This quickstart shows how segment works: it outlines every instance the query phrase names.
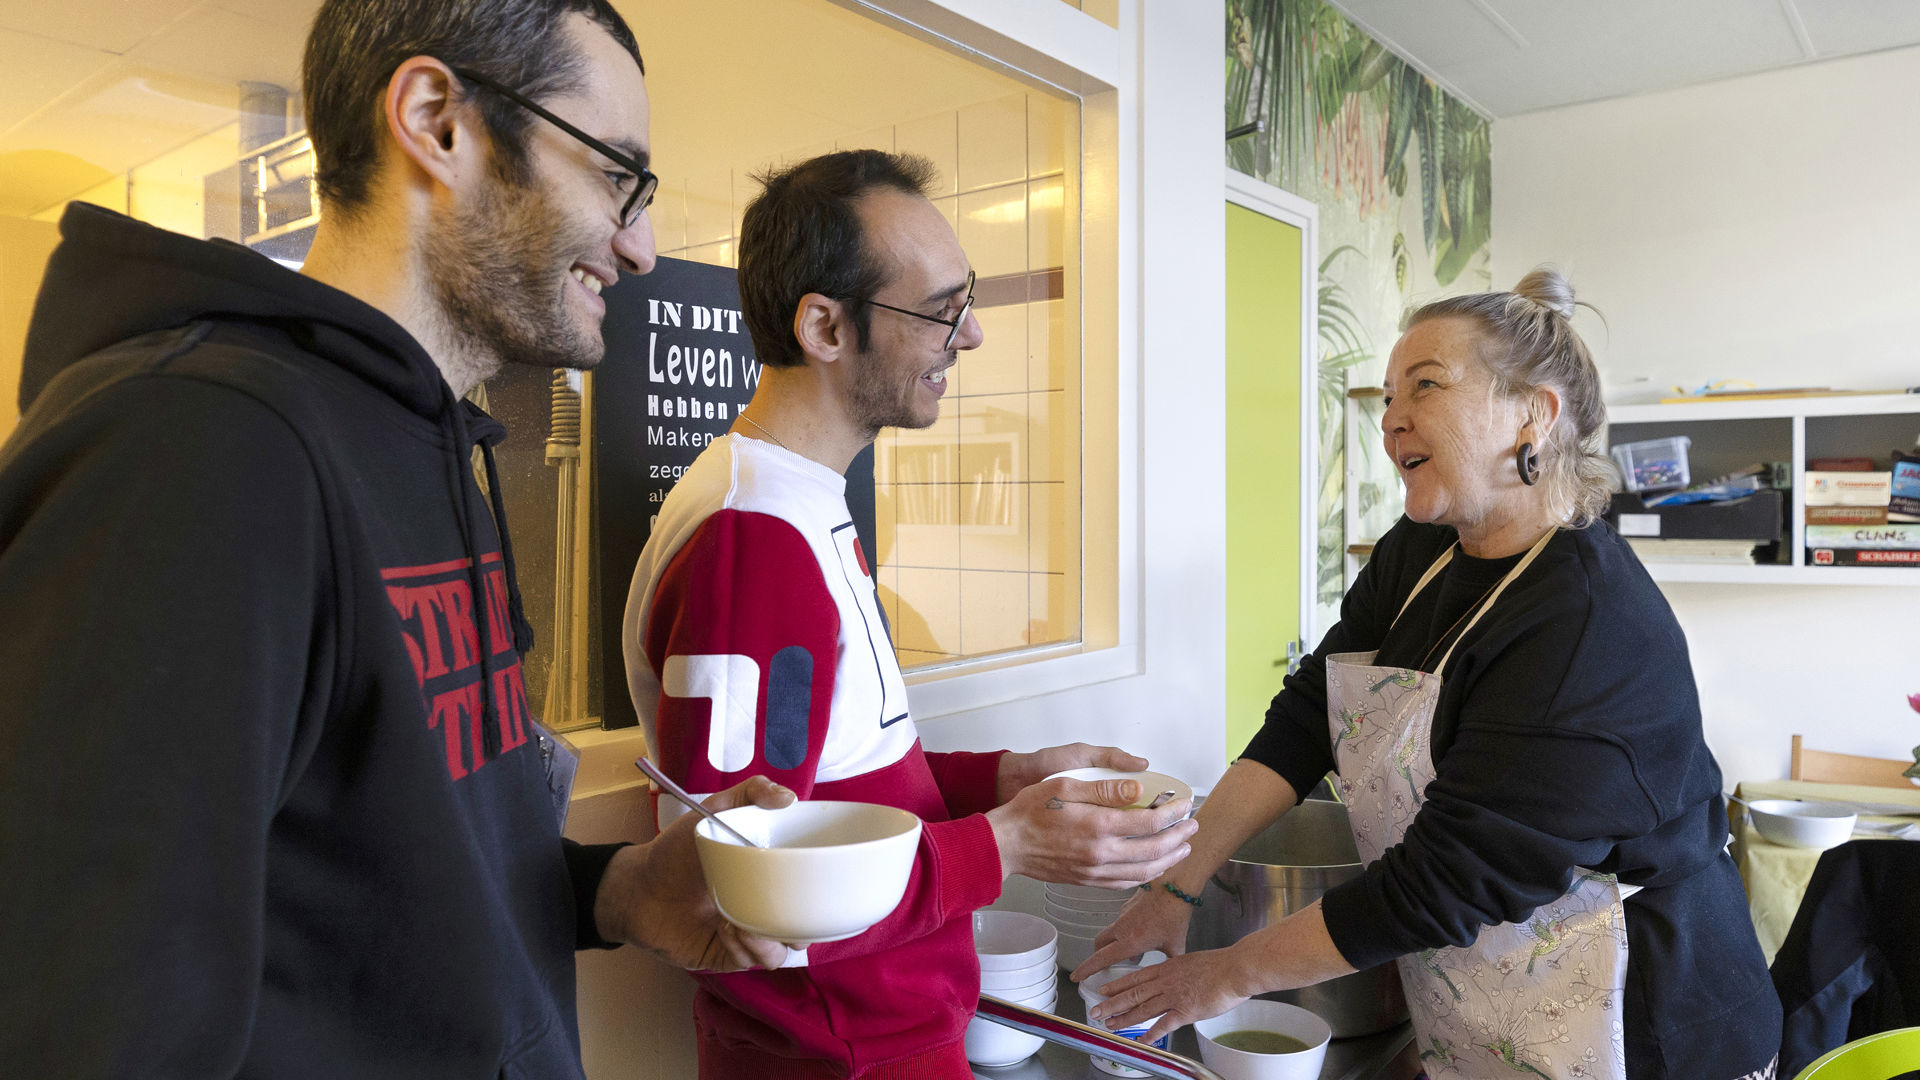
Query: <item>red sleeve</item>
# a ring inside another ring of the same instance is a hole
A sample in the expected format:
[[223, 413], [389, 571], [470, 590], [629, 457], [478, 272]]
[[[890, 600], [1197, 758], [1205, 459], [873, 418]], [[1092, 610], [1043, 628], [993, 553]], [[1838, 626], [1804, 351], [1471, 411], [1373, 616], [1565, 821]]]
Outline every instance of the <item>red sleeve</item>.
[[999, 767], [1006, 749], [979, 753], [962, 751], [925, 754], [927, 762], [951, 816], [957, 818], [973, 813], [982, 813], [998, 806], [997, 781]]
[[644, 630], [645, 654], [663, 686], [657, 713], [658, 755], [663, 771], [694, 793], [715, 793], [755, 775], [765, 775], [809, 798], [829, 722], [840, 619], [812, 548], [792, 524], [769, 515], [723, 509], [707, 519], [669, 563], [657, 587]]
[[[802, 799], [810, 797], [830, 718], [840, 618], [811, 546], [792, 524], [769, 515], [728, 510], [710, 516], [664, 570], [643, 630], [646, 656], [663, 685], [656, 720], [661, 766], [693, 793], [716, 792], [758, 774], [791, 787]], [[1002, 880], [998, 848], [986, 819], [972, 813], [953, 821], [926, 823], [905, 896], [890, 916], [855, 938], [812, 947], [812, 963], [871, 954], [920, 937], [998, 898]], [[944, 755], [934, 777], [950, 807], [959, 791], [991, 803], [998, 753]], [[922, 756], [917, 752], [874, 777], [875, 795], [890, 785], [908, 786]]]

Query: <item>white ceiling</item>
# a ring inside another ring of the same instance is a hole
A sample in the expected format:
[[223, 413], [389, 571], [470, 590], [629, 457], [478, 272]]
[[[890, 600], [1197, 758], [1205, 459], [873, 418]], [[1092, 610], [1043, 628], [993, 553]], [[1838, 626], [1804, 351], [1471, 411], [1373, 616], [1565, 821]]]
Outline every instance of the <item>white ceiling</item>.
[[1565, 105], [1680, 87], [1803, 63], [1920, 44], [1920, 3], [1913, 0], [1329, 0], [1354, 22], [1488, 116], [1499, 118]]

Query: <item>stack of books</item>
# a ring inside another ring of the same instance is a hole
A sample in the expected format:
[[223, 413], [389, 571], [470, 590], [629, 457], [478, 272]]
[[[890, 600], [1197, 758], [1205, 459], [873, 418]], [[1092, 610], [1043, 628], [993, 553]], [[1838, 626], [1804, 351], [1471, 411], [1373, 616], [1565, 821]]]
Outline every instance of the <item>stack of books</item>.
[[1751, 540], [1669, 539], [1650, 539], [1628, 538], [1628, 543], [1643, 562], [1730, 565], [1755, 565], [1759, 561], [1756, 556], [1757, 544]]
[[1807, 565], [1920, 566], [1920, 456], [1895, 452], [1891, 471], [1879, 471], [1871, 458], [1817, 459], [1809, 462], [1805, 495], [1805, 543]]

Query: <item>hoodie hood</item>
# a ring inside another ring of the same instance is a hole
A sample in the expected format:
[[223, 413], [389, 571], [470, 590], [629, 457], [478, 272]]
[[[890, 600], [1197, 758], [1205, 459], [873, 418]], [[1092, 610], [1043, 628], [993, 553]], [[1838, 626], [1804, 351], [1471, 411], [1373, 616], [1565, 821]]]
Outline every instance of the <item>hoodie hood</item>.
[[[493, 453], [505, 429], [471, 402], [458, 400], [425, 349], [391, 317], [346, 293], [306, 277], [246, 247], [222, 240], [202, 241], [164, 230], [91, 204], [71, 202], [60, 222], [62, 240], [49, 261], [28, 332], [19, 400], [23, 415], [52, 380], [74, 363], [122, 341], [195, 323], [250, 323], [281, 328], [306, 352], [348, 371], [434, 424], [447, 435], [444, 479], [466, 550], [470, 597], [482, 597], [481, 545], [474, 533], [476, 486], [471, 477], [471, 448], [478, 444], [489, 481], [492, 518], [506, 565], [511, 635], [521, 654], [531, 649], [534, 635], [524, 616]], [[501, 751], [499, 703], [494, 700], [492, 620], [482, 619], [481, 698], [485, 755], [490, 759]]]
[[28, 333], [19, 398], [22, 414], [55, 376], [80, 359], [120, 341], [205, 320], [240, 321], [299, 327], [302, 346], [365, 379], [424, 417], [441, 418], [448, 392], [443, 376], [419, 343], [391, 317], [350, 295], [303, 276], [246, 247], [223, 240], [205, 241], [164, 230], [91, 204], [71, 202], [60, 221], [62, 241], [49, 260]]

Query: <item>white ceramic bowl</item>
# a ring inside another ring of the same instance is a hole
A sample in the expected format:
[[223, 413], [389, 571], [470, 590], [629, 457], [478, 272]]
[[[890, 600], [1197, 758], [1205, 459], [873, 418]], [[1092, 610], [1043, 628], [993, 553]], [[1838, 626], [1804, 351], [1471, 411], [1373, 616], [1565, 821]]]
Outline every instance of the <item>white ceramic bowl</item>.
[[1060, 968], [1064, 971], [1071, 972], [1087, 961], [1095, 951], [1092, 933], [1084, 936], [1061, 929], [1058, 936], [1058, 948], [1057, 957]]
[[1055, 886], [1049, 885], [1044, 894], [1044, 902], [1051, 906], [1066, 911], [1115, 917], [1125, 906], [1137, 890], [1130, 890], [1120, 898], [1094, 900], [1078, 898], [1055, 891]]
[[1132, 779], [1140, 782], [1140, 794], [1134, 803], [1130, 804], [1129, 808], [1144, 808], [1162, 791], [1171, 790], [1175, 792], [1173, 802], [1192, 798], [1193, 792], [1189, 784], [1167, 774], [1149, 771], [1130, 772], [1098, 767], [1062, 771], [1045, 778], [1050, 780], [1059, 777], [1089, 782], [1113, 779]]
[[993, 969], [983, 968], [981, 972], [982, 987], [1004, 989], [1022, 987], [1053, 979], [1057, 973], [1054, 955], [1050, 953], [1024, 967], [1011, 969]]
[[[972, 1063], [985, 1066], [1004, 1066], [1023, 1061], [1037, 1051], [1044, 1040], [1040, 1036], [1025, 1034], [977, 1015], [968, 1025], [964, 1039], [967, 1058]], [[1042, 984], [1039, 991], [1023, 995], [983, 988], [983, 992], [1010, 1002], [1043, 1012], [1053, 1012], [1057, 1003], [1057, 984], [1051, 976]]]
[[1050, 961], [1044, 971], [1037, 976], [1027, 977], [1022, 983], [1009, 980], [989, 980], [987, 976], [999, 973], [982, 972], [981, 992], [1012, 1001], [1022, 1001], [1044, 993], [1051, 993], [1057, 990], [1058, 971]]
[[[1254, 999], [1216, 1017], [1196, 1022], [1193, 1026], [1198, 1037], [1203, 1063], [1227, 1080], [1317, 1080], [1321, 1073], [1332, 1031], [1327, 1023], [1312, 1012], [1286, 1003]], [[1219, 1045], [1214, 1039], [1228, 1033], [1252, 1029], [1286, 1034], [1307, 1044], [1307, 1049], [1293, 1053], [1267, 1054], [1237, 1050]]]
[[1011, 910], [979, 910], [972, 914], [975, 946], [983, 972], [1028, 968], [1044, 961], [1055, 954], [1057, 931], [1053, 925], [1041, 917]]
[[1058, 993], [1057, 984], [1050, 984], [1041, 990], [1019, 997], [1014, 997], [998, 993], [991, 995], [1007, 1001], [1027, 1007], [1050, 1012], [1057, 1003]]
[[1109, 915], [1063, 909], [1049, 902], [1045, 906], [1046, 918], [1058, 927], [1076, 932], [1090, 932], [1097, 935], [1098, 931], [1111, 925], [1117, 917], [1117, 912]]
[[860, 933], [890, 914], [903, 897], [921, 832], [920, 818], [903, 809], [872, 804], [829, 801], [800, 801], [778, 810], [749, 806], [720, 811], [720, 818], [766, 848], [747, 847], [704, 818], [696, 825], [695, 846], [710, 892], [724, 917], [744, 930], [791, 945], [840, 940]]
[[1060, 898], [1095, 901], [1124, 901], [1134, 895], [1136, 888], [1111, 888], [1053, 883], [1045, 883], [1044, 890], [1049, 898]]
[[1857, 813], [1839, 804], [1785, 800], [1757, 800], [1747, 804], [1752, 821], [1765, 839], [1787, 846], [1825, 850], [1846, 842], [1851, 836], [1857, 821]]
[[1012, 1065], [1025, 1060], [1037, 1052], [1045, 1042], [1041, 1036], [1024, 1033], [982, 1017], [976, 1017], [967, 1024], [964, 1037], [964, 1047], [967, 1060], [972, 1064], [989, 1067]]

